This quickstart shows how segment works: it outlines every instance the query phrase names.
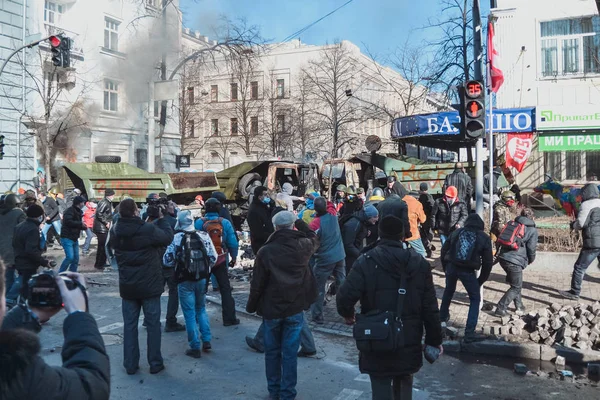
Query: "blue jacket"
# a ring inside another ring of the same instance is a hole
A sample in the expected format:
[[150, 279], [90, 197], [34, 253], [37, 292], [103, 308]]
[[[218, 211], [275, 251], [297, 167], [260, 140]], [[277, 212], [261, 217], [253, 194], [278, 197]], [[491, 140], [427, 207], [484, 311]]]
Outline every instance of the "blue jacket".
[[333, 264], [338, 262], [344, 260], [346, 256], [337, 217], [327, 213], [327, 214], [320, 216], [320, 228], [317, 232], [320, 245], [314, 256], [316, 266], [323, 266]]
[[[226, 219], [222, 219], [223, 233], [223, 238], [222, 238], [224, 247], [228, 250], [229, 254], [233, 260], [237, 258], [239, 248], [237, 236], [235, 231], [230, 221]], [[204, 223], [202, 219], [198, 219], [195, 223], [195, 229], [198, 231], [204, 231], [203, 227]], [[207, 213], [204, 218], [208, 220], [214, 220], [220, 218], [219, 214], [215, 213]]]

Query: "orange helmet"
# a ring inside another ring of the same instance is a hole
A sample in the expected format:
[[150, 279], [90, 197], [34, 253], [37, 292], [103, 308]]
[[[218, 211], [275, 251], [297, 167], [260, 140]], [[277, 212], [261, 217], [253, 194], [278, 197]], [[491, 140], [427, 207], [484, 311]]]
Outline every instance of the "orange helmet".
[[201, 195], [197, 195], [195, 198], [195, 200], [200, 201], [202, 202], [203, 200], [203, 196]]

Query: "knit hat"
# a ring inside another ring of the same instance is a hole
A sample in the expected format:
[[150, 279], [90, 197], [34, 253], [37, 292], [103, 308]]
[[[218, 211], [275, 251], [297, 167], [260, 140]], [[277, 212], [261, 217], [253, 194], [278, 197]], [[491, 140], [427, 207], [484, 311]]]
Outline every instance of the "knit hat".
[[86, 202], [84, 198], [81, 196], [76, 196], [73, 200], [73, 205], [75, 206], [79, 204], [84, 203]]
[[80, 189], [79, 189], [76, 188], [72, 191], [78, 195], [80, 195], [82, 193]]
[[297, 219], [296, 215], [292, 212], [288, 211], [282, 211], [278, 213], [272, 218], [272, 221], [273, 225], [277, 227], [282, 226], [289, 226], [293, 224], [296, 220]]
[[428, 184], [426, 182], [422, 182], [420, 185], [420, 191], [427, 191], [428, 189]]
[[213, 198], [209, 198], [205, 203], [205, 207], [206, 213], [219, 213], [221, 206], [221, 204], [217, 199]]
[[376, 209], [373, 205], [369, 205], [364, 208], [364, 213], [367, 219], [378, 217], [379, 214], [377, 208]]
[[32, 204], [32, 205], [28, 207], [26, 213], [27, 217], [32, 218], [36, 218], [36, 219], [44, 215], [44, 210], [43, 208], [36, 204]]
[[457, 198], [458, 196], [458, 192], [456, 187], [452, 186], [451, 186], [446, 189], [445, 196], [449, 198]]
[[190, 210], [184, 210], [179, 212], [177, 218], [177, 222], [175, 227], [175, 231], [195, 232], [194, 221], [191, 214]]
[[403, 223], [401, 219], [393, 215], [386, 215], [379, 223], [378, 231], [380, 238], [385, 239], [398, 240], [402, 240], [404, 233], [404, 227]]
[[10, 194], [6, 196], [4, 200], [5, 208], [10, 210], [16, 207], [19, 202], [20, 202], [18, 197], [14, 194]]
[[105, 189], [105, 197], [107, 197], [115, 195], [115, 191], [112, 189]]

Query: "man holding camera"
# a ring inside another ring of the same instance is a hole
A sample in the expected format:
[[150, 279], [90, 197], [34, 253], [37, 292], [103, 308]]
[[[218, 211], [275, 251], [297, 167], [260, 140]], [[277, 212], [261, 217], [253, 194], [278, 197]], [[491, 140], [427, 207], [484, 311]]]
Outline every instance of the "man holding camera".
[[161, 347], [160, 314], [161, 314], [160, 297], [164, 290], [162, 267], [161, 251], [171, 243], [174, 236], [172, 228], [164, 218], [160, 209], [158, 219], [151, 223], [142, 221], [139, 216], [139, 211], [133, 199], [125, 199], [119, 204], [120, 217], [118, 221], [111, 229], [109, 246], [114, 250], [119, 272], [119, 289], [122, 300], [122, 309], [124, 324], [124, 366], [128, 374], [135, 374], [139, 368], [138, 322], [142, 307], [147, 329], [148, 360], [151, 374], [156, 374], [164, 369]]
[[108, 234], [113, 218], [113, 208], [112, 203], [115, 193], [115, 191], [111, 189], [105, 189], [105, 196], [98, 204], [94, 218], [93, 233], [96, 234], [98, 244], [95, 265], [94, 264], [95, 269], [102, 270], [107, 266], [106, 243]]
[[72, 290], [68, 289], [62, 277], [57, 276], [55, 290], [59, 291], [64, 308], [68, 315], [64, 321], [64, 341], [62, 355], [63, 363], [62, 367], [47, 365], [39, 355], [40, 343], [35, 333], [41, 331], [41, 325], [62, 309], [21, 305], [12, 309], [5, 317], [5, 297], [4, 264], [0, 260], [0, 360], [0, 398], [4, 400], [13, 400], [42, 398], [53, 399], [104, 400], [110, 397], [110, 365], [103, 341], [94, 318], [87, 312], [86, 298], [82, 290], [86, 285], [83, 276], [75, 273], [69, 273], [68, 278], [78, 281], [77, 287]]

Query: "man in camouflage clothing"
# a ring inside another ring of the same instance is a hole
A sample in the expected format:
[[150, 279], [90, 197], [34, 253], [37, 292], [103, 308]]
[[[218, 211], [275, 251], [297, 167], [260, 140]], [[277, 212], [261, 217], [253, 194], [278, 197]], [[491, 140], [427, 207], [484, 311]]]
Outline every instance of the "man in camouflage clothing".
[[500, 202], [494, 204], [493, 216], [493, 220], [491, 229], [492, 239], [495, 242], [501, 231], [508, 222], [516, 218], [517, 214], [517, 210], [514, 193], [510, 191], [506, 191], [502, 193]]

